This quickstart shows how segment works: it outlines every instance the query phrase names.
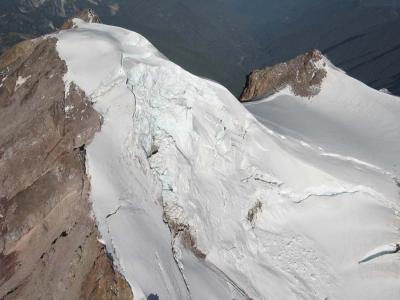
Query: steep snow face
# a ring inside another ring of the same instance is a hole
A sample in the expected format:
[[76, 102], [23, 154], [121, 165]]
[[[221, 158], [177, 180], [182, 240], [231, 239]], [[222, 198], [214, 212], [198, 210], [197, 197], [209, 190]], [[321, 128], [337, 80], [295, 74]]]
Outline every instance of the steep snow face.
[[154, 294], [163, 299], [340, 299], [373, 299], [377, 297], [396, 298], [399, 294], [400, 262], [396, 254], [383, 255], [364, 263], [358, 264], [372, 251], [399, 241], [398, 188], [392, 178], [370, 165], [376, 162], [350, 163], [328, 156], [323, 160], [311, 145], [262, 125], [223, 87], [213, 82], [193, 76], [167, 60], [146, 40], [138, 34], [119, 28], [97, 24], [88, 24], [75, 20], [78, 28], [58, 33], [58, 51], [69, 67], [65, 83], [73, 81], [89, 94], [104, 119], [102, 129], [87, 148], [87, 169], [91, 179], [93, 209], [104, 241], [120, 269], [132, 286], [135, 299], [144, 299]]

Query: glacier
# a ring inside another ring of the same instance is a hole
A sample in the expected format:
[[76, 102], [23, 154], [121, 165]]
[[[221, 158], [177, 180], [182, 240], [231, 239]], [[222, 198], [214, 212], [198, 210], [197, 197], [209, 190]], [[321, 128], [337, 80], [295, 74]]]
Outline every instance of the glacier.
[[143, 37], [132, 31], [101, 24], [91, 24], [75, 19], [76, 28], [56, 33], [58, 54], [67, 64], [66, 85], [74, 82], [88, 95], [103, 118], [102, 128], [87, 147], [87, 171], [91, 181], [91, 197], [94, 215], [104, 242], [117, 267], [130, 283], [135, 299], [209, 299], [394, 299], [400, 296], [400, 257], [393, 253], [359, 264], [370, 252], [400, 241], [398, 162], [400, 142], [400, 103], [398, 98], [372, 90], [326, 62], [327, 75], [321, 94], [311, 99], [297, 98], [287, 89], [260, 101], [243, 105], [225, 88], [217, 83], [191, 74], [170, 61]]

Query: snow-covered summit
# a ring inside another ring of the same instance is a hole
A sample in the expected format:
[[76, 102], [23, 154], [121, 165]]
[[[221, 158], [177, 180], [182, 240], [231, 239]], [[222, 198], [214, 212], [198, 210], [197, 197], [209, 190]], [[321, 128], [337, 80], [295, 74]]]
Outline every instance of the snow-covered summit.
[[[393, 116], [399, 108], [395, 98], [373, 91], [345, 96], [349, 104], [343, 113], [341, 101], [330, 106], [313, 126], [332, 128], [342, 140], [332, 140], [336, 135], [320, 135], [327, 139], [326, 153], [322, 155], [318, 139], [312, 139], [316, 144], [308, 144], [290, 131], [281, 132], [278, 120], [268, 121], [268, 116], [259, 115], [267, 126], [261, 124], [223, 87], [216, 83], [194, 76], [168, 60], [140, 35], [123, 29], [105, 25], [75, 22], [76, 28], [58, 33], [57, 50], [68, 66], [65, 83], [75, 82], [95, 103], [94, 107], [103, 117], [102, 129], [87, 148], [87, 169], [91, 179], [91, 196], [94, 212], [103, 239], [116, 264], [132, 286], [135, 299], [145, 299], [156, 295], [161, 299], [356, 299], [396, 298], [399, 293], [400, 262], [396, 254], [384, 255], [363, 263], [358, 263], [374, 249], [399, 242], [398, 221], [399, 188], [386, 167], [363, 156], [362, 163], [357, 162], [358, 156], [351, 152], [352, 160], [338, 159], [331, 154], [329, 145], [351, 143], [357, 141], [366, 147], [379, 142], [382, 149], [398, 150], [394, 140], [399, 123]], [[350, 122], [352, 113], [357, 119], [351, 124], [360, 126], [349, 132], [336, 132], [345, 128], [328, 126], [335, 115], [344, 124]], [[364, 126], [376, 121], [374, 135], [382, 138], [377, 142], [370, 140], [371, 135], [358, 135]], [[337, 96], [323, 86], [319, 102], [336, 100]], [[331, 68], [337, 76], [333, 78], [351, 86], [359, 83]], [[372, 95], [378, 100], [367, 101], [369, 110], [358, 101], [351, 100]], [[387, 162], [388, 157], [384, 152], [379, 162]], [[372, 110], [376, 114], [372, 120], [367, 118]], [[348, 152], [338, 152], [344, 159]]]

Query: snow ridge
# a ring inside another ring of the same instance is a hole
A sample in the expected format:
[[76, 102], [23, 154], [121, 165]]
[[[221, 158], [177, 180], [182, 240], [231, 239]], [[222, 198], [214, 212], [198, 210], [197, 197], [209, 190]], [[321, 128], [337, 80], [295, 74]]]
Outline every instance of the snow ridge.
[[[329, 299], [369, 298], [382, 292], [395, 293], [399, 288], [394, 279], [399, 273], [385, 272], [386, 265], [375, 265], [384, 275], [377, 276], [371, 265], [358, 264], [359, 258], [369, 249], [398, 240], [398, 233], [393, 229], [400, 224], [394, 210], [384, 203], [397, 203], [398, 189], [393, 182], [375, 171], [359, 170], [348, 164], [338, 166], [324, 160], [311, 149], [293, 141], [282, 132], [276, 132], [262, 125], [224, 88], [216, 83], [196, 77], [170, 62], [140, 35], [123, 29], [104, 25], [79, 22], [78, 28], [58, 33], [58, 52], [68, 65], [67, 82], [74, 82], [90, 96], [104, 119], [102, 129], [87, 148], [87, 169], [91, 178], [93, 209], [102, 237], [118, 266], [131, 285], [136, 299], [146, 299], [151, 293], [163, 299]], [[249, 217], [254, 207], [258, 207], [256, 218]], [[392, 266], [399, 264], [392, 258], [388, 258]], [[371, 287], [371, 280], [382, 283]]]

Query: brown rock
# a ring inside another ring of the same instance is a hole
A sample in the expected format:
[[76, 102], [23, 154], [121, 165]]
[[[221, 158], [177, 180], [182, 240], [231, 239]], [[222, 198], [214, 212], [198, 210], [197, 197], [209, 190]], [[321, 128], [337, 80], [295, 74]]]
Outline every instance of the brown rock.
[[97, 258], [83, 284], [85, 288], [81, 290], [81, 294], [80, 299], [112, 300], [123, 299], [133, 299], [133, 295], [129, 286], [123, 277], [112, 268], [104, 248], [99, 246], [97, 249]]
[[[270, 95], [288, 86], [289, 86], [294, 94], [303, 97], [312, 97], [316, 95], [320, 92], [322, 82], [326, 75], [325, 64], [321, 52], [317, 50], [314, 50], [299, 56], [285, 63], [278, 64], [272, 67], [267, 67], [261, 70], [255, 70], [248, 76], [245, 88], [240, 98], [242, 102], [254, 100], [261, 97]], [[322, 64], [317, 64], [319, 62]]]
[[6, 51], [2, 54], [2, 58], [0, 62], [0, 69], [5, 69], [13, 64], [16, 65], [15, 63], [17, 59], [21, 59], [31, 54], [37, 44], [40, 40], [41, 39], [34, 39], [32, 40], [27, 40], [19, 43], [12, 48]]
[[199, 248], [197, 244], [196, 238], [193, 234], [193, 231], [189, 225], [181, 223], [178, 221], [172, 218], [164, 211], [164, 221], [169, 227], [171, 233], [174, 240], [179, 240], [183, 247], [191, 251], [197, 258], [201, 259], [205, 259], [207, 255], [201, 250]]
[[101, 117], [93, 108], [89, 100], [81, 90], [73, 84], [65, 94], [64, 75], [67, 69], [65, 64], [58, 56], [55, 39], [39, 39], [19, 44], [0, 57], [0, 299], [133, 299], [131, 289], [123, 277], [113, 269], [113, 264], [106, 254], [105, 250], [98, 242], [98, 233], [94, 220], [90, 217], [91, 207], [88, 199], [90, 184], [85, 171], [85, 158], [84, 145], [90, 142], [96, 131], [100, 129]]
[[0, 197], [10, 199], [18, 192], [29, 186], [49, 168], [53, 165], [56, 159], [65, 151], [79, 147], [89, 140], [100, 127], [100, 118], [86, 98], [82, 100], [83, 94], [73, 84], [66, 98], [63, 75], [66, 71], [66, 66], [59, 58], [55, 48], [56, 40], [48, 39], [39, 43], [31, 54], [19, 64], [10, 68], [15, 70], [5, 76], [0, 89], [0, 118], [1, 122], [0, 139], [0, 180], [1, 184]]

